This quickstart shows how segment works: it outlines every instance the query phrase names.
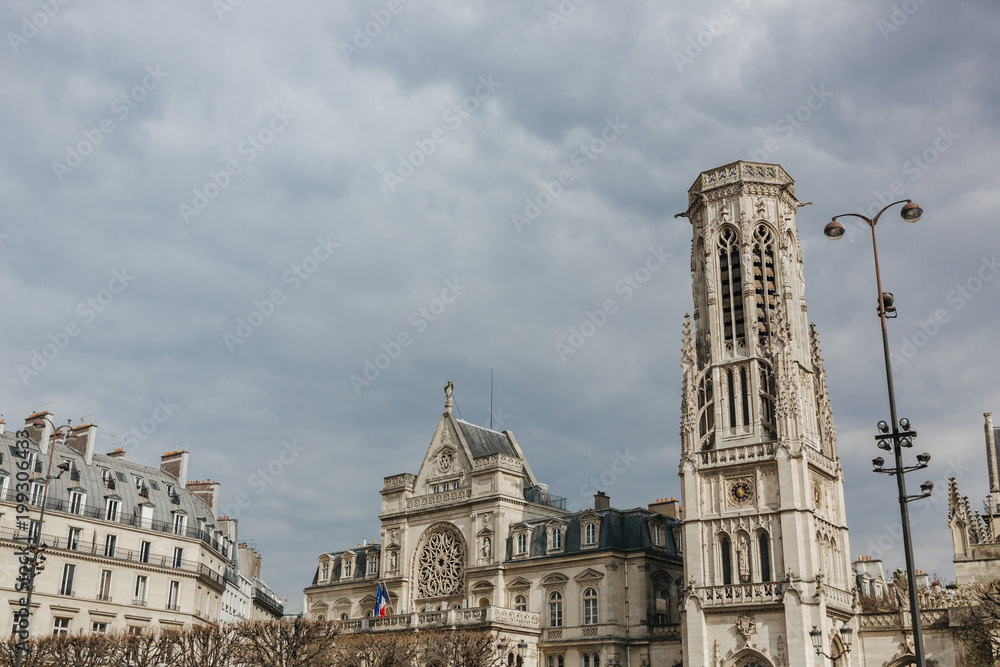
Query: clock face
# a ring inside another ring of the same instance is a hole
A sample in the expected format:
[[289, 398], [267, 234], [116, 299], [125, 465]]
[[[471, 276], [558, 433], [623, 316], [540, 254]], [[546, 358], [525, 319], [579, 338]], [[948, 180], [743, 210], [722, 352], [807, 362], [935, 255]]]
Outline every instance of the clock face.
[[753, 498], [753, 488], [750, 482], [746, 480], [739, 480], [732, 483], [730, 487], [730, 496], [735, 505], [744, 505], [750, 503]]

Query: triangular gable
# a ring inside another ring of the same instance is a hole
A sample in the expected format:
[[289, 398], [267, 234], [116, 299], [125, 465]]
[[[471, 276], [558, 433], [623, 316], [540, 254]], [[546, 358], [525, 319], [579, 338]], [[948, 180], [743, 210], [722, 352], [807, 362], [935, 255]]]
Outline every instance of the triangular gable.
[[604, 574], [597, 571], [589, 567], [588, 569], [575, 576], [574, 580], [578, 582], [602, 580], [604, 578]]
[[507, 584], [506, 588], [510, 589], [514, 589], [531, 588], [531, 582], [523, 577], [518, 577]]
[[318, 601], [312, 605], [311, 605], [310, 609], [315, 610], [324, 610], [329, 608], [328, 604], [322, 601]]

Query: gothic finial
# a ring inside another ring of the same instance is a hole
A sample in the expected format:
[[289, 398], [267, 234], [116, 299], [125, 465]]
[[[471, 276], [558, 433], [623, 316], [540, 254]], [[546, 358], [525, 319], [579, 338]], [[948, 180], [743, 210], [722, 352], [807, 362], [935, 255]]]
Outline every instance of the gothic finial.
[[452, 397], [454, 389], [453, 383], [449, 380], [444, 388], [444, 392], [446, 397], [445, 406], [445, 410], [447, 413], [451, 413], [453, 408], [453, 401]]

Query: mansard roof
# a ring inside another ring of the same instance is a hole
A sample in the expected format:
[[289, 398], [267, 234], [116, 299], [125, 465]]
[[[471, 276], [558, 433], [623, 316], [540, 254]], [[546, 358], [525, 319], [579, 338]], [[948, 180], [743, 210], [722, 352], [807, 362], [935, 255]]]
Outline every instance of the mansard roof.
[[508, 436], [504, 433], [498, 432], [472, 424], [463, 420], [459, 419], [457, 423], [474, 459], [482, 458], [499, 454], [516, 458], [522, 458], [511, 444]]
[[[679, 523], [677, 519], [641, 508], [622, 510], [608, 508], [599, 510], [587, 510], [559, 517], [567, 525], [562, 549], [555, 553], [547, 553], [547, 532], [551, 519], [540, 519], [526, 523], [530, 530], [527, 558], [561, 558], [574, 553], [607, 550], [636, 551], [656, 549], [668, 555], [680, 557], [672, 530], [664, 530], [664, 545], [659, 547], [654, 546], [650, 528], [650, 520], [663, 521], [667, 528]], [[596, 514], [601, 519], [597, 546], [583, 549], [581, 542], [581, 525], [593, 519]], [[507, 539], [507, 560], [513, 560], [513, 540]]]
[[[46, 508], [58, 511], [68, 511], [71, 491], [81, 491], [86, 494], [85, 505], [81, 511], [86, 517], [102, 520], [105, 515], [105, 500], [110, 497], [121, 501], [118, 524], [138, 525], [137, 515], [140, 504], [152, 508], [151, 526], [155, 530], [173, 533], [172, 514], [181, 513], [188, 517], [187, 533], [189, 537], [198, 537], [221, 553], [229, 555], [210, 533], [216, 529], [216, 515], [200, 497], [179, 483], [178, 479], [159, 469], [128, 461], [120, 456], [110, 456], [94, 453], [91, 465], [87, 465], [83, 456], [52, 435], [47, 453], [42, 453], [36, 440], [30, 437], [28, 451], [33, 451], [42, 476], [48, 468], [49, 457], [53, 455], [52, 473], [57, 473], [56, 467], [64, 460], [71, 461], [71, 472], [50, 480]], [[0, 448], [3, 474], [10, 475], [18, 465], [13, 458], [16, 436], [15, 432], [8, 431], [0, 435]], [[201, 518], [205, 523], [205, 536], [198, 533], [197, 522]], [[109, 471], [111, 483], [106, 483], [102, 475], [102, 468]], [[167, 486], [172, 486], [174, 495], [168, 495]], [[138, 487], [135, 481], [136, 477], [142, 478]], [[9, 492], [13, 495], [13, 483]]]

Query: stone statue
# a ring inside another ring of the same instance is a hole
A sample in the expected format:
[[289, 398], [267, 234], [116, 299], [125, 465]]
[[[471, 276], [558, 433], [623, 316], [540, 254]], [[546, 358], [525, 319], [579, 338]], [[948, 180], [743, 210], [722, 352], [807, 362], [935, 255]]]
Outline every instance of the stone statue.
[[482, 542], [481, 557], [484, 559], [489, 559], [491, 556], [491, 541], [489, 537], [484, 537]]
[[444, 392], [446, 396], [445, 408], [449, 413], [452, 409], [453, 405], [452, 394], [453, 396], [454, 387], [453, 382], [449, 380], [444, 388]]

